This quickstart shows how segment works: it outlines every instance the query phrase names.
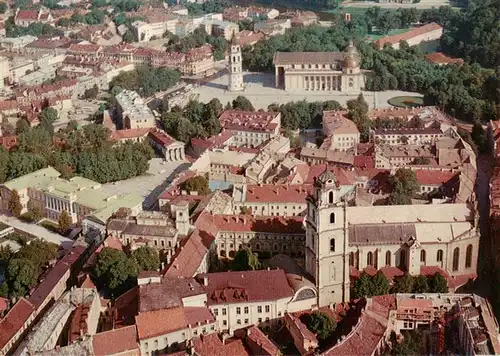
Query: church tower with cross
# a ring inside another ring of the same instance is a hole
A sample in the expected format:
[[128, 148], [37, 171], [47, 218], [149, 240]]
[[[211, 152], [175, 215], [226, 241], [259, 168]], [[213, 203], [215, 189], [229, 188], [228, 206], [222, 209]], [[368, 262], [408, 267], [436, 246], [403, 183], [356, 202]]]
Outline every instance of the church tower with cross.
[[241, 47], [236, 38], [234, 33], [230, 44], [229, 63], [229, 76], [228, 91], [240, 91], [244, 89], [243, 76]]

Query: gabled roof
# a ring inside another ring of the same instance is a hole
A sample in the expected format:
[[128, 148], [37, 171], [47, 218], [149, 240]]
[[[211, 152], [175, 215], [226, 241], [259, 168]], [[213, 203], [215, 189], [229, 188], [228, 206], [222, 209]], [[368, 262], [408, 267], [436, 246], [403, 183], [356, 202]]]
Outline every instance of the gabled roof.
[[136, 325], [124, 327], [96, 334], [92, 337], [92, 346], [95, 355], [113, 355], [128, 352], [135, 350], [139, 351], [137, 340], [137, 336]]
[[4, 348], [7, 344], [14, 336], [23, 326], [35, 310], [35, 306], [24, 298], [21, 298], [11, 309], [4, 318], [0, 320], [0, 350]]

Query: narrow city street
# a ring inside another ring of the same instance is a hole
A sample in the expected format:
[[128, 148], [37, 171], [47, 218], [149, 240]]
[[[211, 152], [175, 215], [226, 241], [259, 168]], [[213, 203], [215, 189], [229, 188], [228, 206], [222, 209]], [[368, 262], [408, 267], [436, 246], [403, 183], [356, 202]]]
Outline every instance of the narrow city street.
[[478, 171], [476, 183], [476, 194], [478, 201], [478, 206], [480, 218], [480, 230], [481, 234], [478, 261], [478, 278], [475, 284], [475, 292], [485, 297], [491, 297], [492, 293], [493, 273], [493, 266], [491, 252], [492, 247], [489, 228], [489, 182], [494, 162], [492, 156], [479, 156], [477, 160], [477, 165]]

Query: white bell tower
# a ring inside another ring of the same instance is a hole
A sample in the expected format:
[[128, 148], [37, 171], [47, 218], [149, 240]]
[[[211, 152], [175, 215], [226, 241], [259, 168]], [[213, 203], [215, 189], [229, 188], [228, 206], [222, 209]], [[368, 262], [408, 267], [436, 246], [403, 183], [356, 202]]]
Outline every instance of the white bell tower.
[[228, 91], [240, 91], [244, 89], [243, 76], [241, 47], [238, 42], [234, 33], [230, 44], [229, 63], [229, 76]]

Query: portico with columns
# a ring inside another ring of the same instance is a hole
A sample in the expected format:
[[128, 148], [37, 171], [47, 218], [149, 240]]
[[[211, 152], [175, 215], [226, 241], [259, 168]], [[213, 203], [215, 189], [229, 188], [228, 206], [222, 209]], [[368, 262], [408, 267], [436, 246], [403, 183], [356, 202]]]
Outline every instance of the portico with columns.
[[184, 145], [180, 146], [182, 147], [167, 147], [165, 153], [165, 160], [168, 161], [181, 161], [185, 159]]
[[149, 132], [148, 137], [150, 144], [160, 152], [167, 162], [185, 161], [185, 152], [184, 143], [176, 140], [163, 131], [157, 129]]

